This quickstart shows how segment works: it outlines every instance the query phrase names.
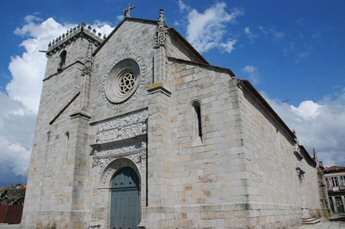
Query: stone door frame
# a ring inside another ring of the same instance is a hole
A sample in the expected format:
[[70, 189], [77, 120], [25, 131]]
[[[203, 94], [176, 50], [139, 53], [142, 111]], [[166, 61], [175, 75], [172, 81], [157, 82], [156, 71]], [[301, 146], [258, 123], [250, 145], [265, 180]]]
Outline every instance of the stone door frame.
[[[140, 197], [140, 212], [141, 218], [139, 226], [142, 228], [145, 227], [145, 223], [146, 189], [146, 165], [146, 149], [138, 153], [122, 156], [108, 160], [109, 161], [104, 168], [97, 166], [94, 169], [95, 172], [94, 177], [99, 181], [95, 186], [93, 195], [92, 218], [93, 218], [89, 224], [89, 228], [109, 228], [110, 224], [111, 204], [111, 181], [116, 172], [121, 169], [125, 167], [129, 167], [135, 171], [139, 179]], [[102, 172], [97, 174], [96, 170], [102, 170]]]

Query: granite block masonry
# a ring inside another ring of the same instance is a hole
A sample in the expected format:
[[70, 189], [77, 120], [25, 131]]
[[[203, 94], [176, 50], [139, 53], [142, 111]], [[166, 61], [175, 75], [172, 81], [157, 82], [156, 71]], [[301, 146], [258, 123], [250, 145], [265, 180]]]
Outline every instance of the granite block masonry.
[[161, 9], [158, 20], [132, 18], [128, 12], [123, 20], [108, 37], [103, 37], [84, 24], [70, 30], [48, 45], [47, 62], [35, 135], [22, 223], [21, 228], [148, 228], [152, 229], [173, 228], [280, 228], [295, 227], [301, 224], [303, 217], [319, 217], [322, 212], [317, 171], [318, 161], [311, 157], [299, 143], [294, 134], [249, 82], [237, 78], [231, 70], [211, 65], [175, 30], [166, 25], [164, 11]]

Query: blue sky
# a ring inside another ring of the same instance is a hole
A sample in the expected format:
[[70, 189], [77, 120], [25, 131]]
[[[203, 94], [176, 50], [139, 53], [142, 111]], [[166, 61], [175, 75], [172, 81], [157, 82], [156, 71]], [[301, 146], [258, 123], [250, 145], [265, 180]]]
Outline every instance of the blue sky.
[[[244, 0], [222, 1], [185, 0], [173, 1], [144, 0], [138, 1], [131, 1], [136, 7], [132, 13], [132, 17], [156, 19], [160, 8], [165, 8], [168, 26], [175, 28], [194, 45], [211, 64], [229, 68], [240, 78], [249, 79], [291, 128], [296, 130], [301, 144], [305, 145], [310, 152], [314, 147], [326, 165], [345, 165], [345, 78], [345, 1], [341, 0], [324, 1], [288, 0], [283, 1], [269, 0], [254, 1]], [[128, 6], [129, 1], [119, 0], [90, 1], [40, 0], [0, 0], [0, 48], [1, 52], [0, 65], [0, 186], [17, 182], [20, 178], [24, 183], [29, 162], [34, 127], [41, 84], [44, 72], [45, 56], [37, 50], [46, 48], [47, 42], [74, 24], [85, 22], [99, 27], [99, 31], [107, 33], [120, 22], [123, 9]]]

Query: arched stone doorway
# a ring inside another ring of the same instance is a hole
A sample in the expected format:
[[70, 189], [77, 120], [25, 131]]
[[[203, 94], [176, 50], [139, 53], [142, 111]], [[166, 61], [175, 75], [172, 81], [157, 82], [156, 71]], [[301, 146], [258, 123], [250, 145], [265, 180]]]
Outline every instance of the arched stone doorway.
[[128, 167], [123, 167], [116, 172], [113, 177], [111, 181], [111, 185], [110, 189], [111, 195], [110, 218], [110, 229], [136, 229], [140, 221], [140, 182], [138, 177], [136, 173], [132, 168]]
[[[135, 151], [126, 155], [122, 155], [116, 158], [102, 157], [103, 158], [93, 157], [93, 172], [94, 180], [99, 181], [94, 183], [94, 187], [92, 211], [92, 218], [89, 223], [89, 228], [113, 228], [112, 223], [112, 184], [117, 175], [121, 174], [121, 170], [125, 168], [130, 169], [133, 171], [137, 178], [132, 179], [137, 181], [140, 199], [138, 197], [139, 205], [140, 221], [139, 228], [145, 227], [146, 188], [146, 151], [144, 147], [142, 150]], [[138, 228], [137, 224], [134, 228]]]

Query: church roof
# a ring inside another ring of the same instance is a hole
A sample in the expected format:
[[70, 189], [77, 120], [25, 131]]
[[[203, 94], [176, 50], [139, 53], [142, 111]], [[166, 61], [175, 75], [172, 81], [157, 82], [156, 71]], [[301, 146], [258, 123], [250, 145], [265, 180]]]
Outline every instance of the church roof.
[[168, 57], [169, 60], [172, 61], [179, 63], [183, 63], [191, 65], [199, 66], [203, 68], [212, 70], [218, 72], [220, 72], [228, 74], [232, 77], [236, 76], [235, 75], [230, 69], [213, 65], [202, 63], [195, 62], [187, 60], [177, 58], [173, 57]]
[[194, 48], [184, 37], [173, 28], [169, 28], [168, 31], [171, 36], [173, 36], [183, 43], [191, 51], [200, 59], [200, 63], [203, 64], [209, 64], [207, 60], [195, 49]]

